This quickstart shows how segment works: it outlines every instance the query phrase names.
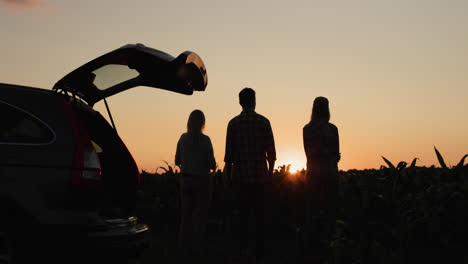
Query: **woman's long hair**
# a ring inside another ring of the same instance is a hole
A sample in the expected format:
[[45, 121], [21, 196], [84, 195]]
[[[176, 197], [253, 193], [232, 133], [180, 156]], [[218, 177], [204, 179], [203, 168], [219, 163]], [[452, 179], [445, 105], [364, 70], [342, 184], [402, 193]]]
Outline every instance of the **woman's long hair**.
[[316, 97], [313, 103], [312, 113], [311, 117], [311, 121], [317, 120], [318, 121], [320, 120], [328, 122], [330, 119], [329, 102], [327, 98], [323, 97], [319, 96], [321, 97]]
[[204, 128], [205, 126], [205, 117], [202, 111], [197, 109], [197, 110], [192, 111], [189, 117], [187, 124], [187, 132], [191, 138], [194, 145], [198, 145], [199, 142]]

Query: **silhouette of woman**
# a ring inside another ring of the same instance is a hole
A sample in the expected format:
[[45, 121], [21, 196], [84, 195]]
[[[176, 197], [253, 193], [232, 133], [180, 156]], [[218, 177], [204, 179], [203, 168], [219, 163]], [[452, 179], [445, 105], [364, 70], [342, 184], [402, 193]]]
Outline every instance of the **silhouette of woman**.
[[212, 145], [209, 137], [203, 134], [205, 123], [205, 117], [202, 111], [198, 110], [194, 110], [190, 114], [187, 125], [187, 132], [182, 134], [177, 144], [175, 159], [175, 164], [181, 167], [181, 216], [179, 244], [182, 259], [190, 259], [194, 262], [193, 257], [200, 257], [204, 248], [206, 225], [210, 199], [210, 185], [209, 172], [216, 167]]
[[[327, 239], [327, 231], [330, 233], [335, 221], [338, 180], [338, 168], [337, 164], [340, 159], [338, 130], [336, 126], [329, 122], [330, 118], [329, 103], [327, 98], [323, 97], [318, 97], [314, 99], [311, 120], [303, 129], [303, 138], [304, 148], [307, 159], [307, 165], [306, 184], [307, 188], [306, 201], [306, 228], [307, 236], [310, 237], [313, 226], [322, 231], [322, 239]], [[315, 234], [314, 237], [318, 238], [321, 235]], [[319, 223], [319, 228], [316, 227]], [[325, 223], [325, 226], [320, 225]]]

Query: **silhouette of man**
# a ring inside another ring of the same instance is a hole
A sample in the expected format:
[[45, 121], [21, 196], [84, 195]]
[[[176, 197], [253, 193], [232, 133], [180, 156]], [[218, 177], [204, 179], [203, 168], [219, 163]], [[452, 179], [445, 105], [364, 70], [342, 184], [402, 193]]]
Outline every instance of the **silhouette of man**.
[[[254, 89], [248, 88], [244, 88], [239, 94], [239, 102], [243, 109], [240, 115], [233, 118], [229, 123], [227, 129], [225, 159], [225, 172], [227, 176], [231, 180], [237, 190], [240, 214], [240, 245], [241, 255], [246, 255], [249, 247], [249, 235], [255, 233], [255, 248], [254, 250], [255, 258], [260, 261], [264, 255], [264, 218], [266, 203], [266, 189], [271, 183], [271, 179], [276, 158], [276, 154], [273, 134], [269, 120], [263, 116], [255, 112], [256, 102]], [[255, 220], [255, 232], [249, 232], [249, 220], [252, 213]]]

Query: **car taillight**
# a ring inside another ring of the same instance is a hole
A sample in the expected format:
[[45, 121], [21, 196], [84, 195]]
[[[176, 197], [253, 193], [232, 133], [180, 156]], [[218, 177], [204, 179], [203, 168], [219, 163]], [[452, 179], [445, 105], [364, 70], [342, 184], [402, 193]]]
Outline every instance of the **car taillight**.
[[75, 150], [74, 152], [72, 173], [70, 179], [71, 185], [76, 187], [91, 188], [97, 187], [101, 183], [102, 175], [100, 160], [97, 153], [92, 144], [87, 130], [77, 114], [72, 107], [72, 103], [65, 101], [63, 109], [70, 122]]
[[101, 180], [101, 170], [100, 161], [97, 154], [94, 150], [94, 149], [90, 150], [90, 149], [82, 153], [84, 154], [83, 167], [82, 177], [83, 179], [99, 181]]

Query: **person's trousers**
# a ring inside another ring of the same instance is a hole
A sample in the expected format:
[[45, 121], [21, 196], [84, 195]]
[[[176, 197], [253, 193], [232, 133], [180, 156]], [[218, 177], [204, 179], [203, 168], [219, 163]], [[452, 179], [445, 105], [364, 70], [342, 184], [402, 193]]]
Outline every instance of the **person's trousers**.
[[202, 255], [205, 245], [206, 227], [207, 223], [210, 199], [210, 181], [208, 175], [192, 175], [182, 174], [181, 185], [181, 216], [179, 240], [179, 245], [182, 256], [197, 255]]
[[[241, 252], [249, 249], [252, 242], [254, 243], [254, 253], [257, 258], [263, 258], [264, 254], [265, 228], [265, 214], [267, 205], [266, 192], [266, 185], [257, 183], [253, 184], [249, 183], [236, 183], [237, 195], [239, 214], [239, 222], [240, 226], [239, 235], [240, 248]], [[253, 231], [250, 227], [251, 222], [253, 222]]]
[[337, 213], [338, 187], [338, 180], [335, 176], [323, 179], [308, 179], [308, 182], [306, 186], [306, 210], [305, 214], [306, 216], [304, 230], [306, 241], [306, 243], [318, 243], [319, 241], [326, 242], [331, 239], [332, 234], [333, 235]]

